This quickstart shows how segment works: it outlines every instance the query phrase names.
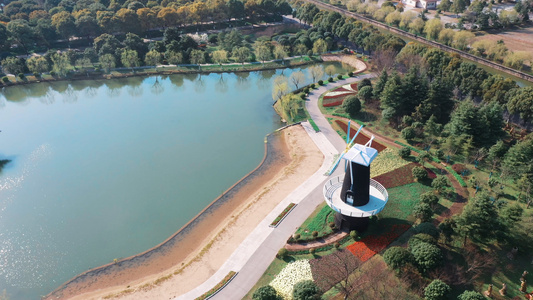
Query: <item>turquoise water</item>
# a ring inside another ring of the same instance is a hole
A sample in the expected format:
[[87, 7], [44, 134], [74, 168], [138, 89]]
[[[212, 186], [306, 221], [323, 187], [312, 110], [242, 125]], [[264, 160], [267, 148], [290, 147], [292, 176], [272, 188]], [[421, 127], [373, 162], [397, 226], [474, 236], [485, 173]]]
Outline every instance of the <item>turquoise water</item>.
[[[10, 159], [0, 175], [0, 285], [0, 291], [5, 289], [10, 299], [35, 299], [50, 292], [68, 279], [88, 269], [147, 250], [169, 237], [225, 190], [258, 165], [264, 154], [264, 136], [282, 125], [273, 108], [271, 94], [273, 77], [283, 71], [279, 70], [236, 74], [183, 75], [139, 77], [116, 80], [45, 83], [4, 89], [0, 95], [0, 159]], [[293, 70], [285, 69], [283, 73], [288, 77]]]

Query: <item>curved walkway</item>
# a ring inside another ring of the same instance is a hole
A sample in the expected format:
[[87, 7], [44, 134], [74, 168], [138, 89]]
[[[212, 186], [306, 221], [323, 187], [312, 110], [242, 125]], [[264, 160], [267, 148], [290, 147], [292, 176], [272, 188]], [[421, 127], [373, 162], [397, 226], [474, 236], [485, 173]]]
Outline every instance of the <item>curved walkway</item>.
[[[309, 96], [309, 101], [306, 101], [306, 106], [311, 116], [321, 131], [316, 133], [308, 122], [303, 122], [302, 126], [316, 145], [324, 155], [324, 160], [320, 169], [284, 199], [280, 203], [247, 237], [219, 270], [204, 283], [187, 293], [176, 298], [180, 300], [188, 300], [197, 298], [215, 286], [232, 270], [238, 273], [227, 286], [210, 299], [242, 299], [258, 281], [275, 257], [279, 249], [283, 247], [287, 240], [323, 200], [322, 187], [327, 178], [326, 173], [334, 161], [335, 155], [344, 150], [347, 145], [331, 127], [318, 108], [318, 99], [321, 94], [332, 88], [376, 76], [369, 74], [338, 81], [316, 89]], [[276, 217], [291, 202], [298, 204], [276, 229], [269, 227], [270, 221]]]

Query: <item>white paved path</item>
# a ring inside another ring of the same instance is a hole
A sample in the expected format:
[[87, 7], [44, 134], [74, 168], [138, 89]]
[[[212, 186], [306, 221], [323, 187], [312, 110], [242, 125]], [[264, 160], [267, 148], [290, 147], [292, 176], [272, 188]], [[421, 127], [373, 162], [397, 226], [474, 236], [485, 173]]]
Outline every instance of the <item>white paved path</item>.
[[[174, 299], [185, 300], [193, 300], [208, 291], [216, 285], [231, 271], [239, 272], [234, 279], [223, 289], [212, 298], [218, 300], [226, 299], [230, 300], [241, 299], [246, 295], [259, 279], [271, 263], [280, 248], [284, 246], [287, 240], [294, 232], [308, 217], [323, 200], [322, 191], [323, 185], [327, 178], [325, 174], [334, 162], [334, 156], [345, 149], [346, 144], [331, 127], [324, 116], [320, 112], [317, 105], [319, 96], [326, 91], [335, 87], [365, 79], [374, 75], [366, 75], [343, 80], [323, 86], [312, 92], [306, 102], [306, 106], [312, 118], [322, 131], [316, 133], [308, 122], [303, 122], [302, 126], [316, 145], [324, 155], [323, 165], [312, 176], [299, 186], [277, 205], [275, 209], [254, 229], [215, 274], [202, 284], [189, 292]], [[281, 223], [277, 228], [270, 228], [270, 223], [292, 202], [298, 204], [293, 210]]]

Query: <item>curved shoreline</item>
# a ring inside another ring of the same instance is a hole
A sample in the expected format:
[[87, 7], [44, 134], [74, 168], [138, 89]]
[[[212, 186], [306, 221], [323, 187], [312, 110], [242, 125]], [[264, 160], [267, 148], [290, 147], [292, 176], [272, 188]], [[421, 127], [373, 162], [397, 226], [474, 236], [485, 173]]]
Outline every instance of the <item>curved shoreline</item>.
[[[221, 210], [228, 211], [234, 211], [241, 203], [236, 199], [236, 195], [242, 192], [246, 192], [251, 188], [247, 186], [249, 182], [260, 177], [261, 181], [270, 180], [274, 176], [266, 173], [277, 173], [283, 169], [281, 162], [290, 161], [291, 159], [286, 151], [282, 135], [275, 131], [265, 137], [265, 153], [263, 159], [256, 168], [248, 173], [208, 205], [185, 225], [181, 227], [178, 231], [161, 243], [141, 253], [110, 263], [86, 271], [72, 278], [42, 298], [45, 299], [58, 299], [73, 296], [68, 290], [74, 288], [80, 288], [80, 284], [86, 286], [81, 288], [90, 290], [92, 285], [104, 282], [108, 276], [116, 277], [117, 273], [123, 273], [134, 268], [139, 268], [151, 262], [150, 260], [156, 260], [161, 255], [166, 255], [177, 247], [179, 247], [178, 243], [182, 242], [195, 233], [199, 226], [205, 225], [206, 219], [217, 214], [225, 215]], [[188, 266], [194, 260], [190, 260], [187, 264], [182, 264], [180, 268], [171, 273], [175, 275]], [[160, 268], [160, 272], [172, 269], [177, 264], [164, 268]], [[196, 244], [203, 244], [200, 238]], [[143, 274], [142, 277], [145, 277], [152, 274]], [[74, 294], [80, 294], [79, 291]], [[222, 223], [223, 219], [218, 222]]]

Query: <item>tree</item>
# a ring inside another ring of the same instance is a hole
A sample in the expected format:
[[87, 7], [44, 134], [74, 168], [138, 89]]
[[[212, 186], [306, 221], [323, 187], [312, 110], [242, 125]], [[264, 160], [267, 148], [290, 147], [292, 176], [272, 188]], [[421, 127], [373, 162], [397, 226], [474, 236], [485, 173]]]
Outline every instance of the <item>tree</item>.
[[182, 53], [181, 52], [173, 51], [166, 51], [164, 55], [168, 63], [174, 65], [182, 64], [184, 62], [184, 58]]
[[451, 185], [448, 178], [446, 176], [442, 175], [438, 175], [432, 182], [431, 185], [434, 189], [442, 193], [446, 188], [451, 186]]
[[461, 294], [458, 296], [458, 300], [485, 300], [486, 298], [484, 296], [477, 292], [473, 291], [467, 291], [469, 290], [465, 291]]
[[155, 12], [152, 9], [148, 8], [141, 8], [136, 11], [141, 27], [143, 31], [146, 31], [154, 27], [157, 21], [157, 16]]
[[529, 86], [530, 87], [524, 87], [519, 89], [515, 89], [511, 90], [508, 96], [509, 102], [508, 100], [507, 108], [511, 114], [519, 113], [522, 120], [525, 123], [529, 121], [533, 118], [533, 87]]
[[212, 53], [212, 60], [216, 63], [220, 65], [228, 60], [228, 52], [225, 50], [217, 50], [213, 52]]
[[268, 285], [261, 287], [254, 292], [252, 298], [254, 300], [282, 300], [282, 298], [272, 286]]
[[275, 59], [282, 60], [282, 61], [288, 56], [287, 51], [286, 51], [284, 46], [280, 45], [276, 45], [274, 48], [273, 53]]
[[317, 82], [316, 81], [324, 76], [324, 69], [322, 65], [314, 65], [308, 68], [310, 76], [311, 74], [312, 80], [313, 82]]
[[414, 260], [421, 271], [425, 273], [433, 269], [439, 265], [442, 261], [442, 254], [440, 249], [436, 246], [432, 244], [424, 242], [421, 242], [416, 244], [412, 247], [411, 252], [413, 254]]
[[424, 290], [424, 295], [427, 300], [443, 300], [447, 299], [448, 294], [450, 293], [451, 289], [447, 284], [442, 281], [438, 279], [434, 279]]
[[[440, 19], [432, 19], [428, 21], [427, 21], [424, 27], [424, 31], [426, 34], [428, 39], [430, 39], [437, 40], [439, 35], [439, 34], [443, 28], [443, 26]], [[459, 1], [461, 0], [457, 0], [455, 1]]]
[[326, 52], [327, 50], [327, 44], [322, 38], [318, 39], [313, 43], [313, 46], [312, 50], [314, 54], [322, 54]]
[[1, 22], [0, 25], [0, 51], [6, 50], [7, 49], [11, 46], [8, 40], [9, 34], [7, 28]]
[[148, 52], [148, 48], [146, 43], [144, 43], [143, 39], [136, 34], [129, 32], [128, 32], [125, 39], [124, 39], [123, 43], [126, 49], [133, 50], [137, 51], [138, 57], [139, 59], [144, 58], [147, 52]]
[[38, 73], [40, 74], [48, 71], [50, 67], [48, 62], [45, 58], [41, 56], [42, 57], [32, 57], [28, 59], [26, 63], [30, 72], [34, 73]]
[[80, 36], [85, 36], [88, 40], [91, 36], [95, 36], [99, 33], [100, 29], [98, 25], [97, 20], [92, 16], [88, 15], [84, 15], [76, 19], [75, 23], [77, 32]]
[[349, 95], [351, 96], [346, 97], [343, 103], [343, 106], [344, 110], [348, 113], [351, 118], [355, 118], [357, 114], [361, 111], [361, 103], [358, 97], [354, 95]]
[[336, 70], [335, 66], [331, 65], [330, 65], [325, 68], [326, 75], [327, 74], [329, 77], [333, 77], [335, 75], [336, 71]]
[[452, 46], [460, 50], [465, 50], [469, 44], [471, 44], [475, 37], [474, 33], [464, 30], [462, 30], [458, 32], [454, 35]]
[[305, 74], [301, 71], [295, 71], [290, 75], [289, 80], [294, 84], [296, 89], [298, 89], [300, 84], [305, 81]]
[[414, 206], [413, 211], [414, 216], [422, 222], [426, 222], [430, 220], [433, 214], [433, 212], [429, 204], [422, 202], [420, 202]]
[[7, 73], [17, 75], [20, 73], [24, 73], [24, 63], [22, 59], [15, 57], [11, 56], [6, 58], [1, 62], [1, 63], [3, 70]]
[[352, 277], [351, 275], [358, 269], [361, 263], [355, 256], [348, 251], [343, 249], [334, 252], [330, 255], [321, 257], [311, 262], [315, 266], [313, 275], [318, 286], [323, 290], [329, 290], [331, 287], [335, 287], [346, 300], [358, 290], [360, 286], [368, 281], [373, 281], [373, 278], [368, 278], [364, 276], [358, 276]]
[[99, 62], [102, 68], [108, 73], [111, 70], [109, 69], [115, 68], [116, 63], [115, 58], [113, 55], [109, 54], [105, 54], [99, 57]]
[[403, 138], [409, 142], [413, 140], [416, 136], [416, 133], [413, 127], [409, 126], [405, 128], [401, 131], [402, 138]]
[[460, 216], [456, 218], [457, 232], [464, 236], [465, 242], [467, 238], [482, 240], [491, 240], [495, 238], [497, 233], [501, 228], [496, 207], [494, 206], [485, 192], [475, 194], [477, 195], [468, 202]]
[[402, 269], [405, 265], [410, 263], [413, 261], [413, 257], [411, 253], [406, 249], [398, 246], [394, 246], [387, 249], [383, 255], [384, 260], [390, 268], [398, 271]]
[[139, 66], [140, 62], [137, 51], [133, 50], [124, 49], [121, 54], [121, 62], [125, 67], [130, 68], [131, 68], [132, 72], [135, 72], [134, 68]]
[[299, 43], [294, 46], [294, 53], [299, 55], [302, 56], [308, 52], [308, 48], [305, 44], [301, 43]]
[[116, 50], [117, 49], [122, 47], [121, 43], [112, 35], [106, 33], [101, 35], [94, 39], [93, 47], [99, 56], [101, 56], [105, 54], [114, 54]]
[[53, 63], [52, 70], [57, 74], [62, 77], [66, 76], [66, 75], [68, 71], [71, 66], [69, 57], [68, 56], [67, 52], [61, 52], [63, 53], [58, 53], [54, 54], [51, 58]]
[[274, 101], [278, 101], [279, 100], [288, 93], [288, 82], [287, 78], [283, 75], [281, 75], [275, 77], [273, 86], [272, 97]]
[[192, 50], [190, 54], [190, 60], [192, 64], [196, 64], [199, 65], [205, 63], [205, 58], [204, 51], [196, 49], [194, 50]]
[[408, 26], [411, 32], [417, 35], [422, 34], [423, 30], [425, 26], [425, 21], [421, 18], [416, 18]]
[[294, 285], [293, 290], [293, 295], [292, 295], [294, 300], [320, 300], [320, 290], [316, 284], [311, 280], [306, 280], [298, 282]]
[[427, 192], [420, 195], [420, 201], [421, 203], [425, 203], [433, 207], [438, 203], [439, 199], [434, 193], [430, 192]]
[[404, 159], [410, 158], [409, 157], [411, 153], [411, 152], [410, 148], [406, 147], [403, 147], [398, 150], [398, 152], [399, 156]]
[[56, 29], [59, 35], [68, 40], [71, 35], [75, 33], [74, 32], [76, 28], [74, 21], [74, 19], [69, 12], [64, 11], [53, 15], [51, 21], [52, 19], [52, 24]]
[[155, 50], [151, 50], [145, 55], [145, 59], [144, 60], [146, 65], [151, 66], [156, 66], [159, 64], [160, 64], [162, 57], [161, 53], [160, 53]]
[[254, 46], [255, 48], [255, 54], [258, 59], [264, 64], [265, 61], [270, 59], [272, 54], [271, 48], [269, 44], [266, 43], [268, 42], [256, 42]]
[[249, 49], [246, 47], [237, 47], [239, 48], [235, 48], [232, 52], [237, 62], [239, 62], [243, 64], [247, 61], [251, 53]]
[[445, 12], [450, 10], [451, 6], [451, 2], [448, 0], [442, 0], [438, 6], [437, 5], [438, 10], [439, 8], [440, 10]]
[[9, 35], [17, 44], [21, 45], [24, 49], [25, 53], [28, 53], [27, 45], [33, 41], [34, 36], [34, 32], [26, 20], [18, 19], [17, 20], [13, 20], [8, 23], [7, 28]]
[[374, 86], [373, 91], [374, 98], [380, 98], [381, 96], [381, 94], [388, 80], [388, 74], [386, 70], [384, 70], [380, 75], [377, 81]]
[[177, 25], [178, 20], [179, 16], [177, 12], [174, 8], [170, 7], [167, 7], [163, 8], [158, 12], [157, 17], [158, 21], [164, 26], [162, 27], [167, 27]]
[[453, 41], [456, 34], [454, 30], [450, 28], [446, 28], [441, 30], [438, 36], [438, 40], [442, 43], [446, 45], [451, 46]]
[[367, 102], [371, 100], [373, 96], [373, 90], [371, 86], [362, 86], [364, 87], [360, 87], [358, 92], [357, 96], [366, 103]]

